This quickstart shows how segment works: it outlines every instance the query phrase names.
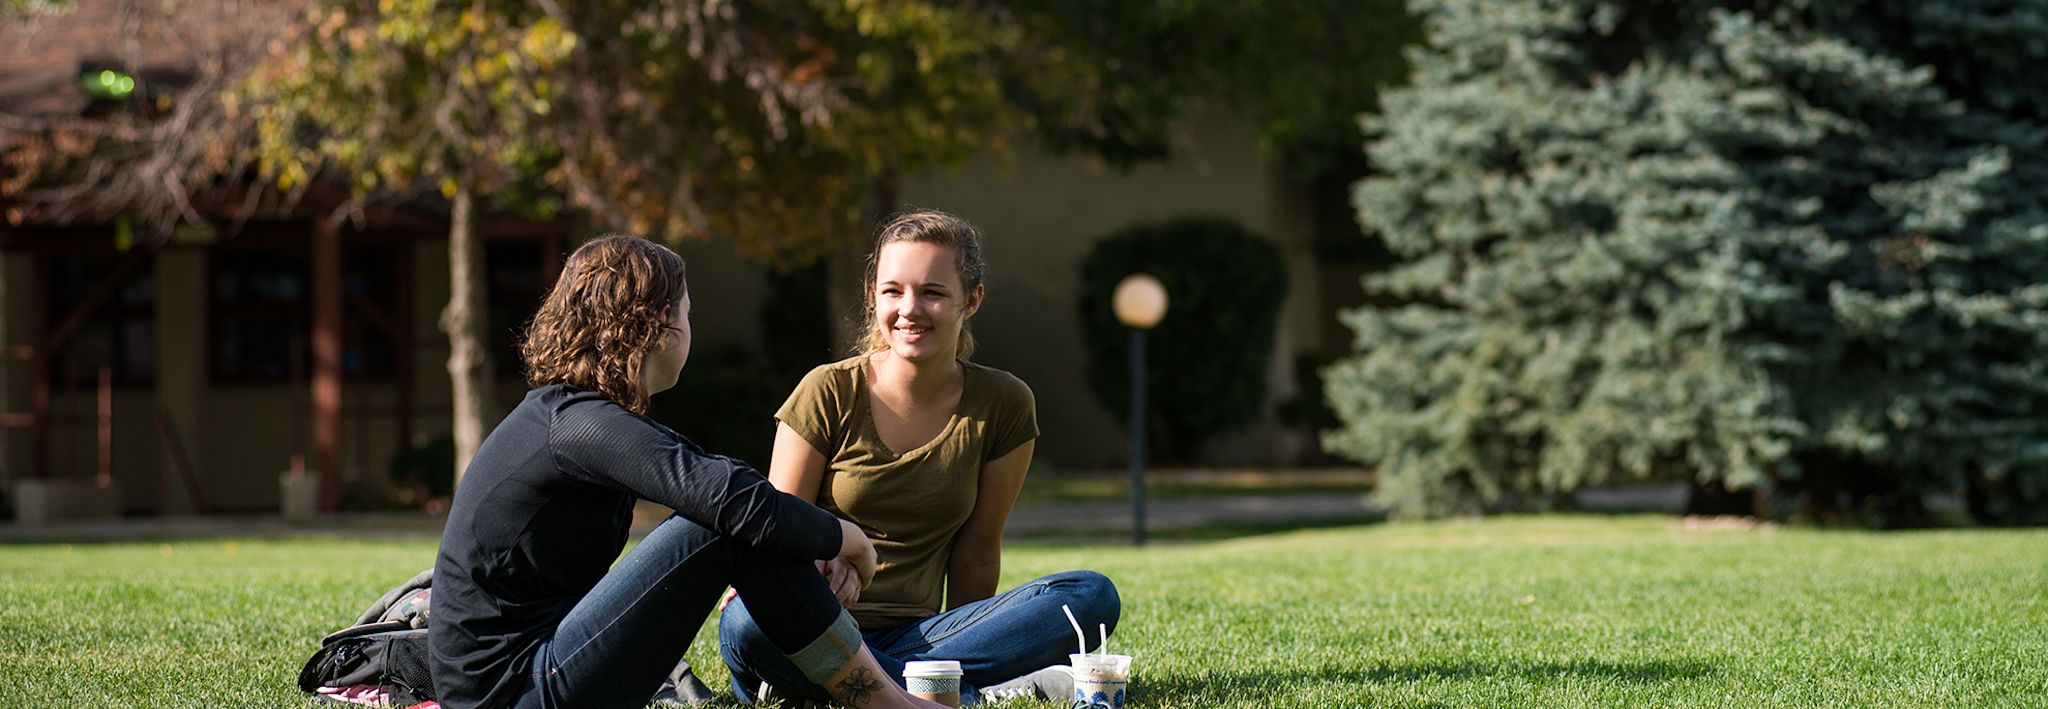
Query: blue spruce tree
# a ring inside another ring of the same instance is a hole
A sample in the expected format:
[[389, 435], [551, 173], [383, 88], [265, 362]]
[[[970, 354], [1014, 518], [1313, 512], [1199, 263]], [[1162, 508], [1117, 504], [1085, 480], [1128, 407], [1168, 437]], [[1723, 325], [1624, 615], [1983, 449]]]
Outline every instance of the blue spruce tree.
[[1811, 517], [1869, 523], [1917, 523], [1926, 493], [1960, 493], [1981, 522], [2041, 521], [2048, 494], [2048, 142], [2048, 0], [1632, 3], [1589, 0], [1417, 0], [1431, 42], [1413, 56], [1414, 86], [1386, 94], [1384, 116], [1365, 119], [1375, 175], [1355, 192], [1361, 222], [1402, 260], [1364, 282], [1370, 294], [1406, 305], [1347, 312], [1357, 352], [1328, 371], [1327, 395], [1343, 424], [1324, 438], [1330, 450], [1379, 467], [1381, 500], [1405, 516], [1485, 512], [1516, 500], [1544, 501], [1584, 485], [1674, 479], [1708, 490], [1771, 490]]

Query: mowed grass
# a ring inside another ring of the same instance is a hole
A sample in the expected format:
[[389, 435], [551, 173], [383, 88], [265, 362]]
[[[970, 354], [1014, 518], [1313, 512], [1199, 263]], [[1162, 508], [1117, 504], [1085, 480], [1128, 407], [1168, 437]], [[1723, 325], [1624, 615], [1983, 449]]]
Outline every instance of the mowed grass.
[[[1137, 656], [1133, 707], [1596, 706], [2045, 706], [2048, 697], [2048, 531], [1939, 531], [1892, 533], [1806, 530], [1691, 531], [1668, 517], [1557, 517], [1346, 527], [1152, 547], [1013, 545], [1006, 558], [1005, 584], [1066, 568], [1092, 568], [1108, 572], [1122, 587], [1126, 615], [1112, 646]], [[0, 547], [0, 706], [304, 706], [292, 682], [318, 637], [350, 619], [381, 591], [432, 562], [433, 541], [247, 540]], [[724, 690], [708, 624], [689, 653], [713, 687]]]

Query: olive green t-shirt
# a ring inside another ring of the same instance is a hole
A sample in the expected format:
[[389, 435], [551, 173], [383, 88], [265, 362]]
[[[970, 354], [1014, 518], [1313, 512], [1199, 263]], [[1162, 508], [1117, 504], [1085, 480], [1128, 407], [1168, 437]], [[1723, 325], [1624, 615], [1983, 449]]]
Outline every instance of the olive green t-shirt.
[[1003, 371], [961, 360], [965, 380], [957, 410], [936, 438], [910, 451], [889, 451], [874, 426], [869, 394], [867, 357], [863, 355], [814, 368], [801, 382], [775, 416], [824, 454], [827, 462], [816, 500], [821, 507], [860, 526], [875, 544], [879, 563], [875, 579], [849, 611], [865, 630], [892, 627], [938, 614], [941, 610], [952, 541], [974, 507], [982, 466], [1038, 437], [1033, 393], [1022, 381]]

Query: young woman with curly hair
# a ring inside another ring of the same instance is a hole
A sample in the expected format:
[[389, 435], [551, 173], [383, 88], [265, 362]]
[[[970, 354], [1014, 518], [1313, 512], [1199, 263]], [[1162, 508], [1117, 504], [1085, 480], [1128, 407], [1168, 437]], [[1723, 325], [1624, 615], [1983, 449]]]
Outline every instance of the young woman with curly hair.
[[[744, 463], [710, 453], [644, 414], [649, 396], [673, 386], [691, 351], [690, 304], [681, 257], [664, 247], [627, 234], [598, 238], [575, 251], [527, 332], [522, 350], [532, 390], [483, 443], [461, 481], [446, 523], [436, 564], [429, 636], [436, 693], [445, 707], [642, 707], [677, 663], [727, 585], [776, 616], [763, 627], [779, 654], [849, 707], [933, 707], [903, 692], [887, 678], [812, 562], [826, 559], [853, 569], [863, 584], [873, 576], [876, 552], [858, 528], [781, 491]], [[621, 559], [637, 499], [667, 505], [677, 511]]]
[[[852, 358], [817, 367], [804, 378], [780, 410], [769, 476], [777, 488], [818, 505], [865, 530], [878, 548], [879, 565], [871, 586], [859, 582], [856, 571], [836, 560], [819, 564], [891, 679], [900, 677], [905, 661], [954, 660], [962, 664], [962, 699], [1067, 699], [1073, 683], [1062, 663], [1076, 649], [1061, 606], [1071, 607], [1094, 643], [1098, 623], [1114, 630], [1121, 612], [1119, 593], [1108, 578], [1094, 571], [1062, 571], [998, 594], [1002, 530], [1020, 491], [1038, 437], [1033, 392], [1008, 372], [968, 361], [975, 345], [967, 324], [983, 303], [985, 266], [978, 232], [963, 219], [925, 210], [901, 215], [880, 230], [866, 270], [866, 342]], [[766, 627], [782, 613], [742, 595], [721, 616], [720, 645], [737, 693], [747, 699], [764, 683], [778, 695], [817, 700], [828, 692], [777, 654]]]

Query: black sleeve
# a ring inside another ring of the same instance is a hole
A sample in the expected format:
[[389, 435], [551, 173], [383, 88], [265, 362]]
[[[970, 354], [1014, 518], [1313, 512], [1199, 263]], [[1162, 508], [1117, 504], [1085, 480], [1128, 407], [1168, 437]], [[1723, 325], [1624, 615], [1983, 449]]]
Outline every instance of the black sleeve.
[[809, 559], [827, 559], [836, 555], [841, 544], [838, 520], [823, 509], [775, 489], [765, 477], [741, 461], [708, 453], [667, 427], [628, 411], [607, 399], [584, 399], [557, 408], [549, 446], [558, 469], [571, 476], [625, 490], [644, 499], [671, 507], [685, 518], [758, 549]]

